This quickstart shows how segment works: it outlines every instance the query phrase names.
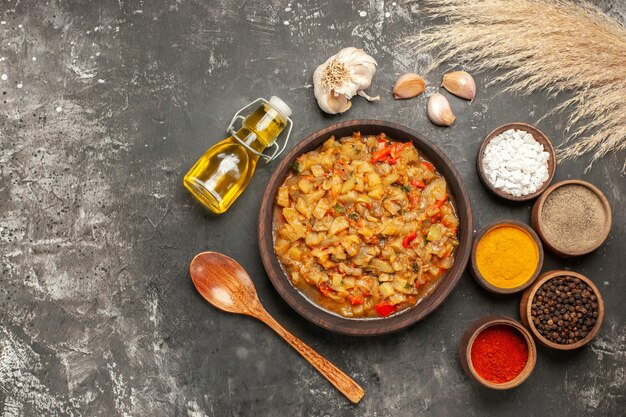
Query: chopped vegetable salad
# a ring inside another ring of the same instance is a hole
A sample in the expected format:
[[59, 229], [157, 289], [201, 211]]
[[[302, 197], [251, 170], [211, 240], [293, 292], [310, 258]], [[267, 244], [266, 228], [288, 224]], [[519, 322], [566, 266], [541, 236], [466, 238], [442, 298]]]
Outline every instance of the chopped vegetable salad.
[[431, 163], [423, 158], [411, 142], [394, 142], [385, 135], [363, 136], [358, 133], [339, 139], [331, 137], [318, 149], [299, 156], [291, 166], [291, 171], [277, 193], [274, 221], [274, 249], [294, 285], [301, 290], [314, 302], [326, 309], [345, 317], [361, 318], [390, 316], [412, 307], [431, 292], [439, 279], [453, 266], [459, 222], [448, 194], [446, 181]]

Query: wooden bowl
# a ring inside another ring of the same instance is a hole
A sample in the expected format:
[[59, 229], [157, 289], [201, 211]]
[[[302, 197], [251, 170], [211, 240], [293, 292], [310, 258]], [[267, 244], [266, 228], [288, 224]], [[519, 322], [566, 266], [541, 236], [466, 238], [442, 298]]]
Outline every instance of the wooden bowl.
[[[544, 251], [541, 241], [535, 232], [531, 227], [524, 223], [513, 220], [506, 220], [492, 223], [486, 226], [477, 233], [474, 239], [470, 260], [470, 270], [474, 278], [478, 284], [487, 290], [497, 294], [510, 294], [518, 292], [528, 287], [538, 277], [544, 262]], [[476, 254], [478, 243], [486, 233], [494, 229], [503, 226], [514, 226], [522, 229], [527, 232], [529, 236], [533, 239], [537, 246], [539, 253], [539, 258], [537, 266], [532, 276], [525, 283], [513, 288], [501, 288], [489, 283], [479, 271], [476, 260]]]
[[[598, 248], [607, 238], [611, 229], [612, 217], [610, 205], [604, 194], [595, 186], [585, 181], [579, 180], [568, 180], [558, 182], [549, 187], [535, 202], [532, 209], [531, 221], [534, 228], [547, 248], [556, 254], [563, 257], [574, 257], [587, 254]], [[548, 196], [555, 190], [560, 187], [572, 184], [584, 186], [596, 194], [604, 207], [607, 219], [604, 227], [602, 231], [598, 236], [598, 240], [587, 249], [577, 251], [573, 251], [558, 247], [554, 242], [549, 241], [546, 237], [541, 219], [543, 206]]]
[[[558, 270], [554, 270], [543, 273], [536, 282], [523, 293], [520, 303], [520, 318], [525, 327], [529, 329], [540, 345], [559, 350], [571, 350], [579, 348], [583, 346], [593, 339], [600, 329], [604, 316], [604, 301], [598, 289], [592, 281], [583, 275], [572, 271]], [[532, 321], [531, 310], [532, 301], [537, 291], [543, 283], [555, 277], [564, 275], [576, 277], [583, 281], [592, 288], [597, 298], [598, 308], [598, 316], [594, 326], [585, 338], [571, 344], [560, 344], [552, 342], [541, 335]]]
[[[472, 213], [469, 195], [460, 174], [451, 162], [441, 150], [420, 134], [403, 126], [389, 122], [373, 120], [354, 120], [332, 125], [309, 136], [296, 145], [280, 162], [270, 179], [261, 202], [258, 225], [259, 248], [264, 266], [272, 283], [280, 295], [291, 307], [308, 320], [328, 330], [349, 335], [375, 335], [393, 332], [407, 327], [423, 319], [435, 310], [451, 292], [459, 280], [467, 264], [471, 249], [472, 233]], [[289, 167], [298, 156], [315, 149], [331, 136], [339, 138], [352, 135], [356, 130], [366, 135], [385, 133], [394, 141], [412, 141], [416, 148], [430, 160], [445, 178], [460, 221], [458, 233], [460, 245], [456, 248], [454, 265], [439, 282], [434, 291], [418, 305], [399, 314], [383, 318], [347, 318], [328, 311], [310, 301], [296, 288], [282, 268], [273, 246], [273, 213], [277, 191], [287, 174]]]
[[[535, 367], [537, 356], [536, 346], [530, 333], [518, 322], [508, 317], [502, 316], [487, 316], [480, 319], [470, 326], [464, 334], [461, 341], [459, 349], [459, 354], [461, 365], [468, 377], [474, 381], [485, 387], [497, 390], [505, 390], [515, 388], [524, 382], [530, 375]], [[509, 326], [517, 330], [524, 338], [527, 344], [528, 352], [528, 359], [526, 365], [519, 375], [512, 380], [505, 383], [497, 384], [483, 379], [476, 371], [473, 366], [471, 358], [471, 350], [476, 337], [485, 329], [495, 325], [504, 325]]]
[[[556, 154], [552, 143], [544, 133], [534, 126], [526, 123], [518, 122], [503, 125], [495, 129], [487, 135], [479, 150], [477, 158], [477, 171], [481, 181], [487, 189], [497, 196], [503, 199], [515, 202], [527, 201], [535, 198], [541, 194], [550, 184], [554, 176], [556, 168]], [[522, 130], [531, 134], [536, 141], [543, 145], [545, 151], [550, 154], [548, 161], [548, 179], [535, 192], [522, 196], [514, 196], [496, 188], [489, 181], [483, 167], [484, 152], [489, 142], [495, 137], [505, 131], [512, 129]]]

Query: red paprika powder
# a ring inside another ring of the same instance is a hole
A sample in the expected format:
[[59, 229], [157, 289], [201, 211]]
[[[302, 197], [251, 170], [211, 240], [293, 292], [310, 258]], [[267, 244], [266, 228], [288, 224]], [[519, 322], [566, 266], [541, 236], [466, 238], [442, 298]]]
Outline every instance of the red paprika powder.
[[498, 384], [507, 382], [512, 380], [522, 372], [528, 360], [528, 351], [527, 344], [523, 336], [515, 329], [509, 326], [503, 325], [495, 325], [484, 329], [476, 338], [473, 343], [471, 350], [471, 358], [472, 364], [478, 375], [487, 381]]

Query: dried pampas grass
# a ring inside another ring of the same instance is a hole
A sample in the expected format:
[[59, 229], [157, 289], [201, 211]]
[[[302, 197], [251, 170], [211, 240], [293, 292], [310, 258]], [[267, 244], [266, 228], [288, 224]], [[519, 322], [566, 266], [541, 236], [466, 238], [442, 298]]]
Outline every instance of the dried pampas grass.
[[[593, 152], [591, 164], [609, 152], [626, 150], [626, 28], [587, 2], [574, 3], [562, 0], [425, 0], [430, 17], [444, 17], [446, 22], [404, 41], [418, 52], [440, 51], [430, 70], [446, 61], [456, 64], [462, 64], [474, 71], [493, 69], [504, 71], [489, 84], [504, 82], [509, 84], [505, 91], [528, 94], [537, 91], [546, 91], [553, 96], [562, 92], [570, 93], [571, 97], [559, 105], [554, 111], [572, 110], [568, 121], [570, 134], [559, 149], [559, 158], [574, 158]], [[626, 160], [622, 169], [626, 170]]]

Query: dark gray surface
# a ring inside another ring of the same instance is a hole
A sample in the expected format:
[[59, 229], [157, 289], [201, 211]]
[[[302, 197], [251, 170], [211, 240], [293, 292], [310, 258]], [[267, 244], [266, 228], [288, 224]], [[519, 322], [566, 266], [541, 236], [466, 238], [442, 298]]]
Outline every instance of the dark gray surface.
[[[518, 296], [497, 298], [486, 293], [466, 274], [444, 305], [423, 323], [396, 334], [374, 338], [352, 338], [330, 333], [305, 322], [279, 298], [263, 271], [256, 244], [256, 210], [273, 166], [260, 165], [250, 187], [228, 213], [218, 218], [205, 213], [182, 188], [182, 175], [209, 146], [224, 137], [224, 128], [235, 110], [259, 96], [280, 95], [294, 109], [294, 142], [335, 121], [374, 117], [403, 124], [422, 132], [445, 151], [461, 172], [471, 193], [476, 229], [501, 217], [529, 221], [530, 205], [508, 206], [492, 198], [479, 182], [473, 165], [481, 139], [493, 128], [510, 120], [534, 123], [558, 102], [539, 95], [523, 98], [499, 93], [501, 87], [484, 88], [490, 74], [477, 75], [478, 97], [472, 104], [450, 98], [458, 121], [449, 129], [431, 126], [425, 115], [426, 95], [410, 101], [392, 101], [389, 92], [397, 76], [408, 71], [420, 72], [432, 57], [411, 55], [396, 44], [403, 36], [423, 29], [427, 25], [420, 7], [380, 1], [327, 2], [303, 1], [148, 1], [52, 2], [7, 0], [0, 3], [0, 65], [2, 100], [0, 104], [0, 416], [349, 416], [466, 416], [625, 415], [626, 337], [623, 266], [626, 181], [619, 173], [624, 155], [610, 155], [584, 175], [587, 159], [559, 165], [555, 179], [584, 178], [604, 190], [613, 207], [614, 223], [609, 239], [594, 255], [566, 261], [547, 256], [545, 268], [568, 267], [592, 277], [603, 293], [607, 306], [604, 326], [592, 345], [566, 355], [540, 349], [535, 372], [521, 388], [505, 393], [487, 391], [469, 382], [458, 364], [457, 347], [465, 327], [485, 314], [517, 315]], [[206, 250], [220, 251], [234, 257], [251, 273], [266, 308], [283, 324], [361, 383], [367, 394], [360, 404], [353, 407], [272, 331], [249, 318], [217, 312], [194, 293], [187, 267], [195, 253]], [[313, 68], [343, 46], [362, 46], [378, 60], [379, 68], [371, 92], [383, 98], [373, 105], [357, 97], [347, 115], [327, 118], [317, 110], [310, 83]], [[566, 116], [551, 116], [538, 124], [557, 145], [563, 140]], [[623, 21], [625, 3], [605, 1], [601, 5]], [[430, 86], [438, 85], [443, 69], [427, 76]]]

